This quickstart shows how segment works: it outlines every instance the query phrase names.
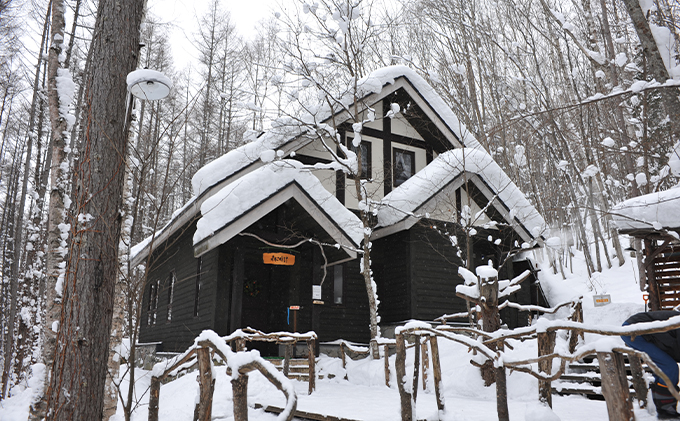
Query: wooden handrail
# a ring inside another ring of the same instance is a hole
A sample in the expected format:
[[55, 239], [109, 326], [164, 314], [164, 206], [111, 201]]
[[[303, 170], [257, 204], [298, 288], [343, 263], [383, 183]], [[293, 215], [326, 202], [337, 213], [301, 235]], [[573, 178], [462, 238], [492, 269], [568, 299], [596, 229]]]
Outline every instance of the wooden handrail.
[[[162, 368], [158, 363], [154, 368], [150, 387], [149, 410], [148, 421], [158, 421], [160, 390], [161, 381], [166, 378], [174, 371], [181, 368], [191, 362], [197, 360], [199, 368], [200, 399], [195, 410], [194, 420], [207, 421], [211, 420], [212, 398], [214, 387], [214, 380], [212, 376], [212, 360], [210, 356], [210, 350], [227, 363], [227, 372], [233, 368], [229, 365], [230, 356], [233, 353], [224, 339], [211, 331], [205, 331], [194, 340], [195, 344], [183, 354], [174, 358], [170, 366], [158, 372]], [[276, 371], [271, 364], [254, 354], [249, 362], [236, 367], [239, 375], [231, 381], [234, 394], [234, 416], [236, 421], [247, 421], [247, 373], [257, 370], [284, 394], [286, 401], [286, 408], [279, 417], [288, 421], [293, 418], [297, 404], [297, 396], [292, 384], [283, 384], [288, 380]], [[244, 352], [246, 339], [241, 336], [229, 338], [229, 342], [235, 342], [237, 352]], [[314, 360], [313, 348], [316, 338], [315, 334], [306, 338], [311, 354], [310, 361]], [[314, 383], [310, 376], [310, 394], [313, 389]], [[310, 362], [310, 371], [314, 369], [314, 364]]]

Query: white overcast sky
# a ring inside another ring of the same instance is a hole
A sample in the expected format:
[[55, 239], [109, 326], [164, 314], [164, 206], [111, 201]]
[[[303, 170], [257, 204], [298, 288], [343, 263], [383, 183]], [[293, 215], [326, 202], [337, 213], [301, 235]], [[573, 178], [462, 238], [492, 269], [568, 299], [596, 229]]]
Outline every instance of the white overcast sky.
[[[172, 52], [175, 62], [175, 69], [180, 70], [196, 59], [196, 53], [190, 42], [196, 29], [197, 23], [197, 17], [205, 13], [211, 2], [207, 0], [149, 0], [148, 5], [149, 11], [163, 21], [169, 23], [173, 26], [171, 38]], [[271, 16], [276, 11], [281, 9], [278, 0], [221, 0], [222, 9], [230, 12], [232, 21], [240, 35], [247, 39], [255, 35], [258, 22]], [[293, 2], [293, 0], [279, 0], [283, 3]]]

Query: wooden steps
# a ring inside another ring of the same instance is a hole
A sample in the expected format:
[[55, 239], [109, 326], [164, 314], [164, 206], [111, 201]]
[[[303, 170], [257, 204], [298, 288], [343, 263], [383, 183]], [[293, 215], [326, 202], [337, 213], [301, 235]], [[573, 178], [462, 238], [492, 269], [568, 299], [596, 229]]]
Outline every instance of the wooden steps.
[[[294, 380], [309, 382], [309, 362], [307, 358], [292, 358], [289, 363], [289, 370], [287, 378]], [[271, 363], [281, 372], [283, 372], [284, 364], [284, 358], [264, 358]], [[316, 378], [323, 378], [323, 376], [319, 376]]]
[[[563, 374], [560, 378], [552, 383], [552, 392], [561, 395], [566, 395], [579, 394], [594, 400], [604, 400], [601, 390], [601, 380], [599, 364], [595, 355], [587, 356], [582, 362], [576, 362], [568, 365], [567, 369], [567, 373]], [[632, 378], [630, 366], [626, 356], [625, 361], [626, 374], [628, 378], [631, 396], [635, 394], [632, 384]], [[646, 365], [642, 365], [644, 370], [650, 372]]]

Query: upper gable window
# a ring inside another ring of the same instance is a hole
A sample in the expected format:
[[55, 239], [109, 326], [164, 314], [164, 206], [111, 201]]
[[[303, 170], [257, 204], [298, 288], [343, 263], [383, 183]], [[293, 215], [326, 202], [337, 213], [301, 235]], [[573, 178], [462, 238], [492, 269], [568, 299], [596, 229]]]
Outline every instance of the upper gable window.
[[[372, 146], [371, 142], [364, 140], [363, 139], [359, 146], [361, 149], [361, 178], [369, 180], [371, 179], [372, 171]], [[352, 138], [348, 138], [347, 143], [350, 150], [358, 154], [357, 149], [352, 143]]]
[[393, 184], [396, 188], [415, 174], [415, 152], [394, 148], [393, 151], [393, 176], [394, 180]]

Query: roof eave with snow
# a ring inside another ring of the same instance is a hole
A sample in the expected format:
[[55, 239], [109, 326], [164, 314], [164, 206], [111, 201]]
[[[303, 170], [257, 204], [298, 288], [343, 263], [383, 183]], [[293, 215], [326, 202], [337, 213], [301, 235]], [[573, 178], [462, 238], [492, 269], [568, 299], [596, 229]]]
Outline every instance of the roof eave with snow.
[[376, 232], [376, 238], [387, 235], [402, 229], [408, 229], [420, 219], [425, 217], [436, 205], [443, 195], [450, 194], [463, 185], [465, 181], [474, 183], [506, 221], [495, 221], [504, 222], [512, 226], [524, 242], [531, 242], [539, 238], [546, 228], [546, 223], [542, 217], [493, 159], [482, 149], [462, 148], [449, 151], [440, 155], [431, 163], [385, 197], [378, 212], [378, 228]]

